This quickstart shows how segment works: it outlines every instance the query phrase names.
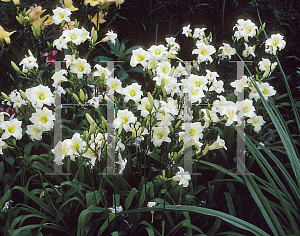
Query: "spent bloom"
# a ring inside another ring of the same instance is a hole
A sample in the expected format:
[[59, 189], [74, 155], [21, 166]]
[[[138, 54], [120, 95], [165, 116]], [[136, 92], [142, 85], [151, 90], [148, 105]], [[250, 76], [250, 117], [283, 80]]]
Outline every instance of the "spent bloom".
[[258, 63], [260, 71], [264, 71], [264, 73], [262, 77], [263, 78], [264, 78], [270, 75], [275, 68], [276, 68], [277, 64], [277, 62], [271, 63], [272, 62], [268, 59], [263, 58], [261, 59], [263, 60]]
[[[15, 90], [11, 92], [9, 96], [10, 100], [13, 104], [13, 108], [20, 107], [23, 105], [26, 105], [26, 101], [24, 100], [23, 99], [20, 93], [16, 90]], [[8, 100], [7, 104], [10, 105], [10, 103]]]
[[103, 42], [111, 41], [111, 43], [115, 44], [115, 39], [117, 38], [117, 34], [112, 31], [108, 31], [106, 34], [106, 37], [101, 40]]
[[110, 213], [115, 213], [113, 214], [118, 213], [123, 211], [123, 207], [121, 206], [115, 206], [117, 207], [114, 206], [110, 208], [107, 208], [112, 212]]
[[0, 138], [0, 155], [4, 154], [3, 153], [3, 151], [2, 150], [7, 148], [7, 144], [1, 139], [3, 138]]
[[254, 57], [255, 57], [255, 52], [254, 54], [255, 49], [255, 45], [253, 46], [248, 46], [248, 44], [246, 43], [244, 43], [245, 47], [245, 49], [242, 53], [243, 57], [247, 57], [251, 55]]
[[183, 171], [185, 170], [181, 167], [177, 167], [179, 168], [179, 172], [178, 172], [171, 178], [175, 181], [178, 181], [179, 183], [179, 185], [183, 185], [183, 187], [187, 187], [189, 184], [189, 180], [191, 180], [191, 177], [189, 172], [187, 171]]
[[115, 163], [119, 164], [120, 168], [119, 173], [120, 175], [122, 173], [126, 166], [127, 160], [126, 158], [123, 160], [121, 155], [119, 151], [118, 160], [119, 161], [115, 162]]

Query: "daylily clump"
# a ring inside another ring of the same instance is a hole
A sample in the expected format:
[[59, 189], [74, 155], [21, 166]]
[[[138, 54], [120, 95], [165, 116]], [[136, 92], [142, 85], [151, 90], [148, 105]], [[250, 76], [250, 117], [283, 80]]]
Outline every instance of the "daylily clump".
[[[104, 37], [97, 43], [98, 36], [94, 28], [90, 32], [77, 23], [70, 27], [66, 27], [64, 23], [71, 22], [72, 12], [76, 10], [72, 2], [64, 0], [65, 6], [54, 9], [52, 19], [55, 24], [60, 25], [62, 31], [59, 38], [53, 40], [53, 46], [64, 54], [65, 66], [51, 75], [52, 88], [41, 84], [19, 92], [14, 90], [9, 96], [5, 95], [7, 105], [22, 109], [26, 106], [31, 106], [34, 110], [29, 118], [32, 123], [27, 125], [26, 133], [32, 141], [42, 140], [43, 133], [53, 131], [55, 116], [53, 112], [54, 98], [54, 93], [60, 97], [68, 93], [77, 103], [97, 109], [104, 103], [115, 103], [114, 119], [110, 123], [102, 116], [102, 124], [98, 125], [90, 115], [86, 112], [86, 123], [90, 123], [90, 129], [80, 133], [76, 131], [71, 138], [67, 138], [58, 142], [52, 150], [55, 163], [61, 165], [68, 158], [72, 161], [82, 157], [92, 168], [99, 162], [109, 144], [106, 140], [112, 135], [108, 130], [113, 128], [116, 134], [113, 138], [117, 160], [113, 159], [113, 163], [120, 174], [125, 172], [128, 164], [128, 145], [141, 149], [144, 156], [155, 150], [161, 150], [162, 153], [172, 147], [172, 154], [167, 154], [174, 174], [178, 166], [179, 170], [172, 179], [187, 188], [191, 179], [190, 173], [181, 168], [183, 151], [188, 148], [195, 148], [197, 158], [217, 149], [227, 149], [224, 138], [219, 134], [212, 139], [207, 140], [209, 133], [218, 122], [226, 126], [246, 124], [253, 127], [254, 132], [260, 132], [265, 122], [256, 105], [260, 98], [256, 88], [260, 89], [265, 100], [277, 93], [269, 83], [263, 80], [271, 75], [278, 64], [265, 56], [256, 65], [258, 79], [255, 86], [251, 75], [245, 75], [230, 83], [236, 96], [243, 92], [246, 96], [243, 101], [233, 101], [229, 99], [225, 91], [225, 84], [217, 68], [209, 66], [218, 64], [224, 60], [230, 60], [240, 52], [244, 57], [256, 57], [256, 45], [252, 45], [252, 38], [258, 37], [259, 31], [258, 27], [250, 20], [239, 19], [234, 28], [234, 40], [232, 44], [224, 42], [221, 46], [214, 45], [212, 33], [205, 33], [206, 28], [198, 28], [192, 29], [191, 25], [183, 27], [182, 34], [193, 40], [195, 46], [191, 52], [194, 57], [194, 62], [187, 66], [177, 55], [181, 48], [174, 37], [168, 37], [165, 44], [152, 45], [148, 48], [139, 47], [133, 50], [130, 60], [131, 67], [141, 67], [150, 79], [147, 83], [146, 88], [137, 82], [127, 82], [115, 76], [113, 71], [97, 63], [92, 64], [78, 52], [77, 48], [87, 41], [89, 46], [109, 41], [115, 46], [117, 41], [117, 34], [109, 30]], [[23, 135], [20, 131], [22, 123], [15, 118], [6, 121], [4, 112], [1, 117], [0, 127], [4, 130], [1, 139], [1, 152], [5, 145], [4, 140], [10, 137], [21, 139]], [[25, 76], [38, 75], [39, 66], [36, 57], [29, 50], [29, 55], [21, 60], [22, 71], [13, 63], [14, 68]], [[284, 48], [285, 44], [281, 35], [272, 36], [265, 43], [267, 51], [276, 52]], [[34, 6], [25, 14], [32, 23], [37, 20], [44, 12], [41, 7]], [[113, 2], [120, 5], [122, 1], [86, 1], [85, 5], [102, 7]], [[86, 83], [86, 88], [80, 88], [78, 93], [70, 92], [70, 88], [64, 87], [67, 83], [73, 86]], [[52, 62], [56, 60], [57, 51], [53, 50], [41, 56], [52, 57]], [[199, 108], [196, 112], [188, 107], [201, 105], [209, 102], [208, 106]], [[237, 51], [234, 47], [237, 42], [242, 48], [241, 52]], [[154, 90], [148, 91], [147, 84], [152, 84]], [[91, 19], [96, 24], [95, 19]], [[204, 70], [203, 65], [207, 66]]]

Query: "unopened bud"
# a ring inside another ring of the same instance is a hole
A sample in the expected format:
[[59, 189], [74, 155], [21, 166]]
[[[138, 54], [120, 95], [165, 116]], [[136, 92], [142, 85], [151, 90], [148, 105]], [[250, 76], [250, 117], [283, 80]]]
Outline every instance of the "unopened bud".
[[[90, 135], [94, 133], [96, 131], [96, 127], [95, 123], [92, 123], [90, 126], [89, 133]], [[87, 114], [87, 113], [86, 112], [86, 114]]]
[[151, 112], [153, 108], [154, 104], [153, 98], [150, 92], [147, 93], [147, 94], [149, 102], [150, 102], [150, 106], [149, 110], [147, 109], [150, 113]]
[[181, 125], [182, 121], [183, 120], [179, 120], [175, 126], [175, 130]]
[[102, 123], [102, 127], [105, 128], [106, 128], [106, 121], [104, 117], [102, 116], [101, 115]]
[[82, 89], [80, 89], [80, 99], [84, 104], [85, 100], [85, 96], [84, 93]]
[[207, 144], [203, 150], [202, 153], [203, 156], [207, 154], [209, 150], [209, 145]]
[[87, 113], [85, 113], [86, 118], [90, 124], [90, 125], [95, 124], [95, 122], [93, 118]]
[[91, 34], [92, 43], [95, 43], [97, 41], [98, 37], [97, 32], [94, 27], [92, 27]]
[[6, 99], [10, 101], [9, 95], [8, 97], [4, 92], [1, 92], [2, 96]]
[[21, 95], [24, 100], [28, 100], [27, 96], [25, 94], [22, 90], [19, 90], [19, 91]]
[[172, 76], [174, 72], [175, 68], [174, 66], [173, 66], [169, 74], [169, 76]]
[[12, 61], [11, 60], [11, 64], [14, 69], [18, 72], [20, 72], [20, 70], [16, 64]]

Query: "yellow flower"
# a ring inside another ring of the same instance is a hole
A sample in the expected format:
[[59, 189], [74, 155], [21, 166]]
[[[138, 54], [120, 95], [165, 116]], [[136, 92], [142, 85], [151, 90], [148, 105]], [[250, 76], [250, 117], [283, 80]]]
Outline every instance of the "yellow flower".
[[117, 7], [123, 3], [124, 3], [125, 0], [105, 0], [109, 3], [115, 3], [116, 4], [116, 8]]
[[[107, 21], [104, 19], [105, 15], [104, 13], [103, 15], [101, 10], [100, 12], [95, 14], [93, 18], [91, 20], [92, 24], [93, 22], [96, 27], [97, 25], [97, 30], [99, 30], [99, 25], [104, 23]], [[98, 27], [97, 24], [97, 14], [98, 16]]]
[[85, 0], [84, 4], [86, 5], [89, 4], [92, 6], [95, 6], [101, 3], [101, 5], [105, 3], [107, 1], [105, 0]]
[[53, 23], [50, 15], [47, 15], [41, 18], [40, 17], [36, 20], [33, 23], [32, 21], [32, 25], [36, 31], [37, 30], [40, 28], [42, 29], [46, 28], [44, 27]]
[[52, 17], [50, 15], [46, 15], [49, 17], [43, 22], [44, 27], [50, 25], [54, 23], [52, 20]]
[[[15, 5], [19, 5], [20, 3], [20, 1], [18, 0], [13, 0], [13, 1]], [[11, 0], [0, 0], [3, 2], [9, 2]]]
[[68, 8], [72, 11], [77, 11], [78, 9], [79, 8], [75, 8], [73, 5], [72, 0], [64, 0], [64, 4], [66, 8]]
[[42, 10], [42, 7], [41, 6], [37, 6], [36, 3], [34, 7], [30, 7], [30, 9], [26, 11], [25, 16], [29, 18], [30, 20], [31, 18], [31, 22], [32, 22], [38, 19], [46, 10]]
[[3, 43], [4, 43], [4, 39], [6, 43], [9, 44], [10, 44], [10, 38], [9, 38], [11, 34], [12, 34], [17, 31], [9, 32], [5, 31], [3, 27], [1, 25], [0, 27], [0, 42]]

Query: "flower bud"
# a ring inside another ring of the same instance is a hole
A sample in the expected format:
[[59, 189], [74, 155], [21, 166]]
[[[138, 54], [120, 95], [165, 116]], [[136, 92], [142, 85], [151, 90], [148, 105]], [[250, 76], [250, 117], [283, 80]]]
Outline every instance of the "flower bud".
[[169, 76], [172, 76], [174, 72], [175, 68], [174, 66], [173, 66], [170, 71]]
[[150, 110], [147, 109], [150, 113], [151, 112], [153, 108], [154, 104], [153, 98], [150, 92], [147, 93], [148, 99], [151, 105], [149, 109]]
[[81, 103], [79, 99], [75, 93], [72, 93], [73, 96], [78, 103], [81, 104]]
[[172, 134], [173, 132], [174, 134], [174, 129], [172, 125], [170, 125], [169, 128]]
[[1, 92], [2, 96], [6, 99], [10, 101], [9, 95], [8, 97], [4, 92]]
[[26, 21], [24, 18], [24, 15], [20, 13], [18, 16], [16, 16], [17, 21], [22, 25], [24, 26]]
[[85, 102], [85, 98], [84, 93], [82, 89], [80, 89], [80, 100], [84, 103]]
[[91, 116], [87, 113], [85, 113], [86, 118], [90, 124], [90, 125], [95, 124], [95, 122]]
[[27, 96], [25, 94], [22, 90], [19, 90], [19, 91], [21, 95], [24, 100], [28, 100]]
[[175, 126], [175, 130], [181, 125], [182, 121], [183, 120], [179, 120]]
[[[90, 135], [94, 133], [95, 133], [96, 129], [96, 127], [95, 123], [93, 123], [90, 125], [89, 134]], [[86, 114], [87, 114], [87, 113], [86, 112]]]
[[18, 72], [20, 72], [20, 70], [16, 64], [12, 61], [11, 60], [11, 64], [14, 69]]
[[101, 115], [102, 123], [102, 127], [105, 128], [106, 128], [106, 121], [104, 117], [102, 116]]
[[30, 56], [34, 57], [31, 51], [28, 49], [28, 52]]
[[94, 27], [92, 27], [91, 34], [92, 43], [94, 44], [97, 40], [98, 38], [97, 32]]
[[202, 153], [203, 156], [207, 154], [209, 150], [209, 145], [207, 144], [203, 150]]
[[118, 129], [118, 133], [120, 136], [123, 128], [123, 121]]

